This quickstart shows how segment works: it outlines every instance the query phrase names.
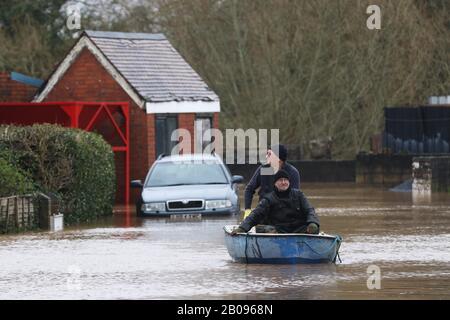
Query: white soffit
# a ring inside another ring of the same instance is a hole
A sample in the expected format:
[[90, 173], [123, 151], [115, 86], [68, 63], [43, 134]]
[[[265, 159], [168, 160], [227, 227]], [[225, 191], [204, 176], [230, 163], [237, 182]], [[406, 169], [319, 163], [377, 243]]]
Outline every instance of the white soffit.
[[172, 113], [209, 113], [220, 112], [220, 102], [218, 101], [170, 101], [168, 102], [146, 102], [146, 110], [147, 114]]

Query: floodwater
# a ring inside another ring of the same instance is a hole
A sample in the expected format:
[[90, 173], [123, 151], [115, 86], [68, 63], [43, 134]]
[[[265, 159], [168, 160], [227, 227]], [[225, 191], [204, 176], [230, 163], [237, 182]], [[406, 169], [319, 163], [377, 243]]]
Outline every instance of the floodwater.
[[119, 208], [113, 217], [94, 224], [68, 228], [58, 233], [45, 232], [0, 236], [0, 299], [450, 299], [450, 194], [433, 194], [431, 198], [412, 198], [411, 193], [398, 193], [375, 187], [363, 187], [352, 184], [303, 184], [304, 191], [320, 216], [322, 231], [332, 234], [340, 234], [344, 240], [339, 253], [343, 263], [311, 265], [248, 265], [232, 262], [224, 244], [223, 225], [236, 224], [239, 216], [204, 218], [200, 221], [173, 221], [169, 219], [137, 218], [126, 213], [126, 208]]

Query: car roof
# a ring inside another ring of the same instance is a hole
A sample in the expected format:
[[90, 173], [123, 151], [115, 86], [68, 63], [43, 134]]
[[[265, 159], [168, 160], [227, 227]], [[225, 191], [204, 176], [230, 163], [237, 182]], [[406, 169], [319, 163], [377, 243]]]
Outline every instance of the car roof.
[[176, 155], [172, 155], [164, 156], [158, 159], [157, 162], [176, 162], [195, 161], [217, 161], [215, 162], [221, 163], [222, 162], [220, 157], [216, 155], [207, 154], [203, 154], [199, 153], [200, 154], [190, 154]]

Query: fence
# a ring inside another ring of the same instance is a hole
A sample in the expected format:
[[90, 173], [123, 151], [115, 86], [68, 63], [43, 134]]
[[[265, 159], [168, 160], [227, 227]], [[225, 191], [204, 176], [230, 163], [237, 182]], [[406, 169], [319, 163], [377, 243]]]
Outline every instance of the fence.
[[12, 231], [27, 230], [37, 228], [39, 224], [39, 207], [36, 196], [32, 195], [26, 195], [24, 196], [13, 196], [4, 198], [0, 198], [0, 233], [7, 233]]
[[52, 217], [59, 213], [59, 202], [55, 195], [50, 193], [48, 195], [41, 193], [26, 195], [0, 198], [0, 234], [37, 229], [39, 228], [44, 230], [51, 229], [51, 225]]
[[[299, 170], [301, 183], [306, 182], [355, 182], [355, 160], [349, 160], [288, 160], [288, 162]], [[258, 167], [258, 164], [250, 164], [229, 164], [227, 165], [233, 175], [242, 175], [246, 184], [249, 181]]]
[[390, 153], [399, 154], [397, 153], [412, 154], [446, 154], [450, 153], [450, 108], [442, 106], [424, 106], [420, 107], [407, 107], [385, 108], [385, 130], [383, 136], [383, 148]]
[[[265, 162], [265, 156], [267, 150], [258, 148], [251, 148], [247, 145], [242, 149], [238, 149], [236, 145], [229, 151], [233, 154], [229, 155], [233, 160], [233, 164], [238, 164], [238, 156], [240, 153], [245, 164], [255, 164], [257, 163], [250, 160], [255, 160], [258, 162]], [[288, 161], [295, 160], [300, 160], [304, 159], [306, 155], [305, 148], [303, 144], [284, 144], [288, 152]], [[223, 160], [225, 161], [227, 158], [226, 147], [223, 151]]]

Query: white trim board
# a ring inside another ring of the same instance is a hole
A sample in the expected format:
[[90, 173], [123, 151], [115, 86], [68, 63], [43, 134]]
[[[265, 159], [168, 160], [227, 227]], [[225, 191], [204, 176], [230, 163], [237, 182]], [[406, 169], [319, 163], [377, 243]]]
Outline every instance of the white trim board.
[[44, 89], [33, 101], [38, 102], [42, 102], [48, 95], [58, 82], [63, 76], [84, 48], [87, 48], [107, 71], [140, 108], [144, 108], [145, 103], [124, 78], [108, 60], [104, 55], [85, 34], [77, 43], [65, 58], [52, 75], [45, 86]]
[[181, 102], [173, 101], [163, 102], [158, 103], [154, 102], [146, 102], [146, 114], [171, 113], [209, 113], [220, 112], [220, 101], [210, 101], [212, 102], [204, 101], [179, 101]]

